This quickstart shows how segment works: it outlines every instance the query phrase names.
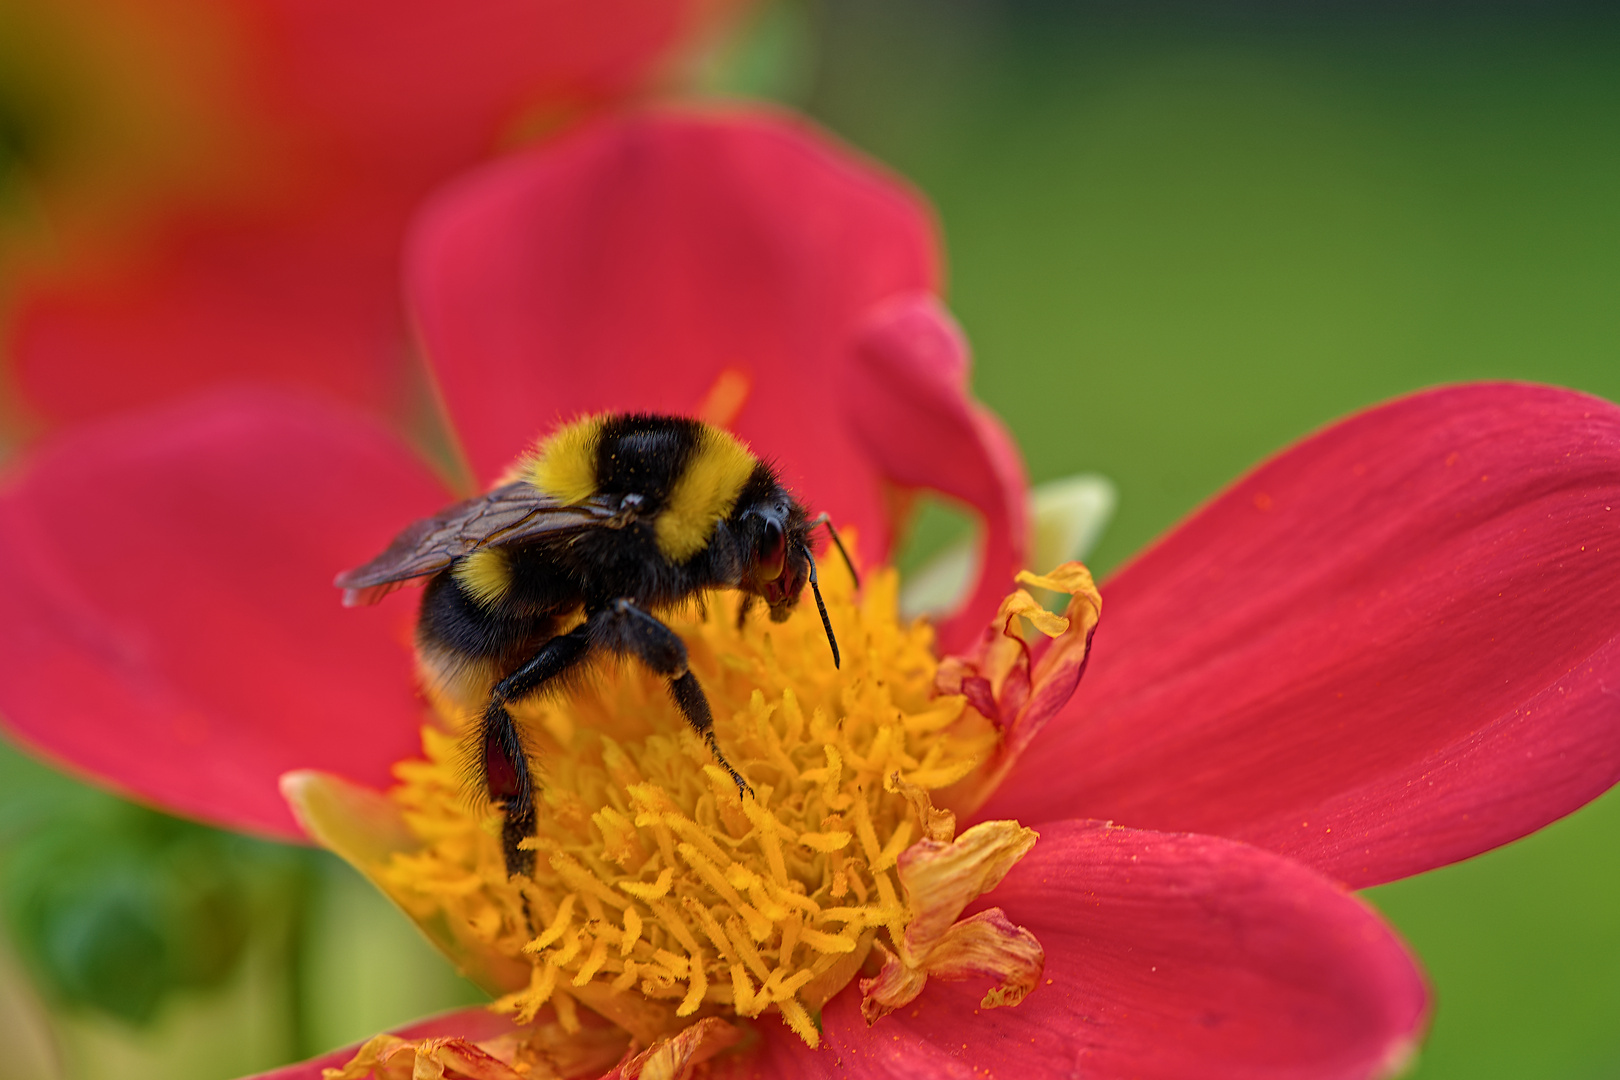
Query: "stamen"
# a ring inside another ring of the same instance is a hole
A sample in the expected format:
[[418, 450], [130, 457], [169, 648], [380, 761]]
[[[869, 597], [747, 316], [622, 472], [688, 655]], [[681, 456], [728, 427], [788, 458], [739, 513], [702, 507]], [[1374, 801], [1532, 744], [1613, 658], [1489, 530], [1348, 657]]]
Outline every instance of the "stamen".
[[[424, 731], [426, 761], [403, 764], [394, 797], [423, 846], [379, 872], [385, 886], [418, 920], [440, 920], [466, 949], [496, 956], [489, 969], [509, 972], [497, 1008], [527, 1021], [548, 1005], [572, 1017], [576, 999], [647, 1039], [680, 1031], [699, 1015], [759, 1016], [772, 1011], [812, 1047], [820, 1040], [813, 1014], [856, 975], [879, 934], [888, 935], [887, 955], [909, 956], [906, 928], [916, 915], [902, 899], [908, 853], [921, 841], [949, 845], [954, 825], [926, 794], [964, 777], [995, 750], [1001, 735], [963, 709], [963, 698], [938, 696], [930, 628], [896, 621], [896, 575], [877, 573], [857, 604], [849, 579], [838, 574], [817, 597], [822, 625], [799, 615], [771, 628], [740, 627], [720, 603], [672, 623], [688, 645], [691, 666], [712, 702], [718, 742], [754, 784], [755, 797], [744, 799], [671, 705], [659, 680], [633, 666], [610, 671], [594, 685], [512, 711], [537, 749], [536, 834], [522, 845], [535, 853], [533, 876], [507, 877], [497, 812], [465, 799], [455, 732]], [[836, 623], [850, 649], [840, 670], [815, 659]]]

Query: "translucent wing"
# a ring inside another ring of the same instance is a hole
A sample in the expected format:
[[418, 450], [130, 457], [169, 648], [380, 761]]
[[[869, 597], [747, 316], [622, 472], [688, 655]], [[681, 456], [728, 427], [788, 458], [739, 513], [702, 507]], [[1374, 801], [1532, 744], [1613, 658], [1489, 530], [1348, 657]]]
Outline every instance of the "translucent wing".
[[343, 589], [345, 606], [372, 604], [410, 580], [430, 575], [449, 565], [455, 559], [486, 547], [503, 546], [534, 537], [564, 535], [615, 523], [615, 513], [605, 500], [593, 499], [581, 504], [565, 505], [539, 491], [527, 481], [516, 481], [452, 506], [431, 517], [417, 521], [401, 532], [382, 554], [362, 566], [340, 573], [333, 584]]

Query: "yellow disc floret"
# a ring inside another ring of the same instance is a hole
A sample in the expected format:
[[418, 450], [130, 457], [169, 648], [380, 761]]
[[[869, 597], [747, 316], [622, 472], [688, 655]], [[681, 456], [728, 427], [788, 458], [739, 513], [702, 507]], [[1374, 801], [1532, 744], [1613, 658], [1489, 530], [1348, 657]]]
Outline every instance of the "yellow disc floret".
[[458, 734], [431, 727], [425, 732], [426, 761], [402, 764], [394, 797], [422, 846], [394, 857], [377, 875], [392, 895], [423, 924], [436, 921], [469, 950], [505, 958], [503, 1009], [527, 1020], [549, 1003], [565, 1024], [579, 1001], [637, 1032], [677, 1031], [702, 1014], [754, 1016], [774, 1010], [811, 1046], [819, 1040], [813, 1013], [857, 973], [879, 933], [904, 943], [909, 913], [898, 862], [909, 847], [932, 831], [924, 792], [960, 781], [995, 747], [999, 735], [982, 723], [963, 723], [964, 698], [938, 694], [931, 630], [896, 620], [894, 573], [876, 574], [857, 604], [847, 575], [830, 567], [822, 580], [845, 662], [836, 670], [814, 611], [775, 625], [756, 617], [738, 626], [736, 597], [711, 596], [706, 610], [669, 615], [712, 704], [717, 740], [752, 785], [756, 796], [743, 798], [670, 702], [663, 681], [634, 666], [606, 667], [597, 681], [532, 705], [519, 717], [536, 751], [540, 796], [534, 876], [506, 876], [498, 812], [469, 799]]

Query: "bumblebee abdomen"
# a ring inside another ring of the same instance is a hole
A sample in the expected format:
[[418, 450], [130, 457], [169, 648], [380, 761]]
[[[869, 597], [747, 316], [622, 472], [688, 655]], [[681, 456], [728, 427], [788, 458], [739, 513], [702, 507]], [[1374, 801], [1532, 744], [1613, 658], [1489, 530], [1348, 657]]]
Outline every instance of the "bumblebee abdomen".
[[[567, 609], [550, 610], [532, 605], [521, 611], [513, 603], [491, 605], [456, 575], [467, 559], [457, 566], [432, 577], [424, 590], [416, 635], [417, 655], [434, 690], [448, 695], [464, 708], [475, 708], [494, 682], [525, 661], [544, 642], [555, 635], [571, 611]], [[508, 583], [516, 574], [510, 566], [505, 572]]]
[[510, 598], [514, 584], [514, 570], [511, 557], [504, 548], [485, 548], [459, 560], [451, 566], [450, 573], [460, 590], [485, 610], [498, 607]]

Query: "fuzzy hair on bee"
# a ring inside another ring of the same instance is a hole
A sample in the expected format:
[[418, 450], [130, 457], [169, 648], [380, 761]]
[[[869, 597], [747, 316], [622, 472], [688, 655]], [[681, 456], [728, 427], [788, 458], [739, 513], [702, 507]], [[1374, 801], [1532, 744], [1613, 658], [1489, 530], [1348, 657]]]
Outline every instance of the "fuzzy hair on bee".
[[815, 518], [783, 485], [774, 469], [729, 432], [694, 419], [666, 415], [609, 413], [578, 418], [548, 435], [492, 490], [409, 525], [376, 559], [336, 577], [348, 605], [374, 602], [409, 581], [425, 579], [415, 639], [419, 665], [432, 694], [477, 720], [470, 737], [469, 768], [477, 789], [504, 813], [503, 847], [508, 873], [530, 873], [534, 856], [520, 844], [534, 832], [536, 807], [529, 749], [508, 708], [516, 701], [544, 692], [564, 691], [599, 655], [633, 659], [667, 680], [672, 701], [746, 797], [753, 793], [745, 778], [726, 760], [714, 736], [708, 700], [688, 665], [685, 644], [659, 617], [721, 589], [743, 594], [742, 614], [761, 600], [775, 622], [790, 617], [807, 582], [814, 594], [836, 666], [839, 652], [817, 583], [810, 533], [824, 523], [847, 564], [848, 557], [825, 515]]

